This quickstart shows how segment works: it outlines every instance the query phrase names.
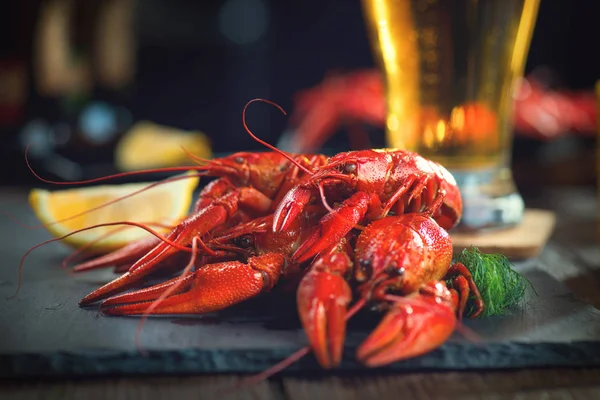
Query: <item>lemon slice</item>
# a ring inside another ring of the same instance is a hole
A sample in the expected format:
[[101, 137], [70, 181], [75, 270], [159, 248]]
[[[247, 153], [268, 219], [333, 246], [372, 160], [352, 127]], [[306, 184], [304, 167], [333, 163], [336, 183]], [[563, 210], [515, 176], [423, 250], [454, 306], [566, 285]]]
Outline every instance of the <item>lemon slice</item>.
[[[144, 223], [158, 223], [173, 226], [187, 216], [193, 197], [193, 193], [199, 182], [199, 176], [191, 177], [159, 184], [140, 193], [77, 217], [63, 221], [62, 220], [79, 214], [126, 195], [141, 190], [156, 182], [108, 185], [51, 191], [40, 189], [31, 189], [29, 196], [29, 202], [35, 214], [53, 236], [59, 237], [80, 229], [103, 223], [125, 221]], [[110, 226], [95, 228], [72, 235], [62, 240], [65, 244], [77, 248], [84, 246], [91, 251], [106, 252], [118, 249], [131, 242], [150, 236], [150, 233], [138, 227], [130, 226]], [[155, 226], [151, 226], [155, 231], [165, 234], [169, 229]], [[194, 173], [190, 171], [182, 176]]]
[[115, 164], [121, 171], [133, 171], [141, 169], [166, 167], [193, 164], [188, 155], [183, 151], [182, 147], [196, 156], [204, 158], [212, 158], [212, 153], [210, 140], [207, 135], [199, 131], [186, 131], [158, 124], [148, 121], [140, 121], [133, 125], [129, 131], [121, 138], [115, 150]]

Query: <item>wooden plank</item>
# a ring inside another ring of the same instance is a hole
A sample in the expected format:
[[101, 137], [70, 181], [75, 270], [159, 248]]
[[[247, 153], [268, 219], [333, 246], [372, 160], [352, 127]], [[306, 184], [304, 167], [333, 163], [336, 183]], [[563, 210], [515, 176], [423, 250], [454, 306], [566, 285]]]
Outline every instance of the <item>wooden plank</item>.
[[[508, 399], [517, 400], [538, 400], [542, 399], [551, 400], [595, 400], [600, 398], [600, 387], [592, 387], [590, 388], [573, 388], [547, 389], [543, 389], [531, 391], [521, 391], [512, 393], [494, 394], [484, 394], [469, 396], [462, 396], [461, 400], [473, 400], [477, 399], [494, 400]], [[450, 398], [448, 397], [442, 396], [441, 398]]]
[[523, 218], [522, 223], [515, 227], [501, 230], [478, 233], [451, 232], [455, 254], [470, 246], [474, 246], [486, 253], [500, 253], [512, 259], [520, 260], [538, 256], [551, 235], [555, 225], [556, 219], [554, 212], [545, 210], [535, 209], [527, 209]]
[[427, 374], [417, 373], [402, 375], [398, 374], [372, 377], [356, 377], [321, 379], [309, 379], [287, 378], [283, 380], [286, 395], [292, 400], [311, 400], [323, 398], [354, 400], [369, 399], [389, 399], [408, 398], [412, 399], [471, 398], [549, 398], [548, 394], [559, 397], [574, 390], [579, 392], [579, 396], [600, 393], [600, 369], [584, 370], [524, 370], [512, 372], [454, 373], [435, 373]]
[[193, 398], [210, 400], [214, 399], [249, 400], [279, 400], [283, 398], [277, 383], [272, 381], [266, 381], [232, 392], [220, 392], [240, 382], [241, 377], [230, 375], [214, 376], [184, 377], [165, 377], [89, 380], [60, 381], [56, 382], [38, 381], [30, 381], [0, 385], [0, 396], [3, 400], [18, 399], [59, 399], [63, 400], [78, 399], [100, 400], [105, 399], [122, 400], [149, 399], [164, 399], [168, 400]]
[[375, 397], [380, 400], [403, 398], [426, 399], [458, 398], [465, 399], [541, 399], [600, 399], [600, 370], [551, 370], [546, 371], [519, 371], [507, 373], [490, 372], [484, 373], [418, 374], [339, 378], [309, 379], [287, 378], [283, 380], [284, 394], [279, 391], [277, 382], [265, 382], [228, 394], [219, 394], [216, 390], [237, 383], [240, 378], [232, 376], [120, 379], [46, 382], [9, 383], [0, 386], [3, 399], [63, 399], [67, 400], [84, 398], [95, 399], [170, 399], [179, 398], [210, 399], [308, 399], [312, 400], [324, 398], [355, 400]]

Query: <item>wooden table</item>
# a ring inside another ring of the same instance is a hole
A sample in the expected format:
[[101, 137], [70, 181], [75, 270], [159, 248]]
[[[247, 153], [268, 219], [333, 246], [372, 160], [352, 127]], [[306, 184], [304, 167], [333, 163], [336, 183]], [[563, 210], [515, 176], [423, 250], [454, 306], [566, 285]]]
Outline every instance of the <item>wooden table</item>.
[[[239, 382], [240, 377], [232, 375], [140, 378], [116, 377], [110, 379], [82, 380], [23, 381], [3, 382], [0, 387], [0, 398], [41, 398], [48, 399], [111, 398], [178, 399], [182, 398], [299, 399], [337, 398], [341, 399], [454, 398], [469, 399], [473, 398], [566, 399], [600, 399], [600, 369], [525, 369], [527, 370], [503, 371], [432, 373], [398, 373], [383, 375], [335, 375], [330, 373], [320, 377], [296, 376], [271, 379], [227, 396], [215, 397], [214, 390]], [[600, 308], [600, 251], [597, 220], [598, 204], [595, 187], [561, 187], [556, 188], [524, 190], [527, 207], [551, 209], [557, 212], [556, 230], [540, 256], [540, 262], [551, 275], [565, 284], [574, 294], [577, 299]]]

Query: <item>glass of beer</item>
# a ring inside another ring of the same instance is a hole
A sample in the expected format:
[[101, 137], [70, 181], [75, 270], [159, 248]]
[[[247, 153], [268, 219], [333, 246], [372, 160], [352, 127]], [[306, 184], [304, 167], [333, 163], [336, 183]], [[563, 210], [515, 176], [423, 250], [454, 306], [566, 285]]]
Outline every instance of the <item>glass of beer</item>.
[[463, 217], [457, 230], [476, 231], [513, 226], [521, 221], [524, 211], [524, 203], [514, 183], [511, 170], [513, 93], [523, 72], [539, 7], [539, 0], [362, 0], [367, 30], [375, 60], [383, 74], [386, 90], [387, 117], [386, 122], [387, 146], [414, 151], [445, 166], [456, 178], [463, 197]]

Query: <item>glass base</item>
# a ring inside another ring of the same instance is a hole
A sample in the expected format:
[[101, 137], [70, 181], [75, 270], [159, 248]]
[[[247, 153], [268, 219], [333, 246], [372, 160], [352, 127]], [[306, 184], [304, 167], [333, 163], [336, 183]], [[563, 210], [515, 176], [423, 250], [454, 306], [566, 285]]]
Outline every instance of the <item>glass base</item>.
[[512, 227], [520, 223], [523, 217], [525, 208], [523, 199], [515, 187], [510, 169], [506, 168], [493, 168], [478, 170], [450, 170], [456, 180], [461, 192], [463, 201], [463, 213], [459, 225], [453, 230], [463, 232], [470, 232], [494, 230]]

